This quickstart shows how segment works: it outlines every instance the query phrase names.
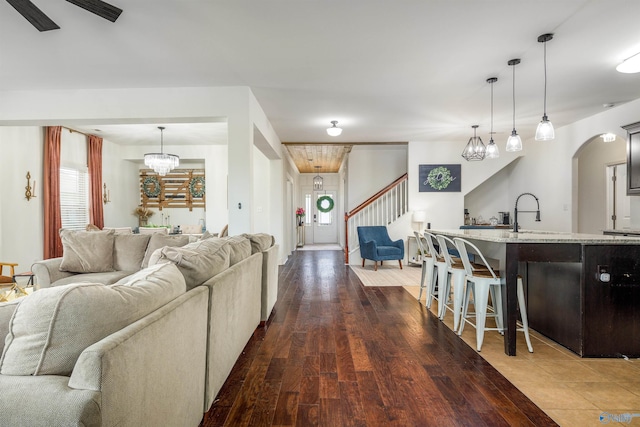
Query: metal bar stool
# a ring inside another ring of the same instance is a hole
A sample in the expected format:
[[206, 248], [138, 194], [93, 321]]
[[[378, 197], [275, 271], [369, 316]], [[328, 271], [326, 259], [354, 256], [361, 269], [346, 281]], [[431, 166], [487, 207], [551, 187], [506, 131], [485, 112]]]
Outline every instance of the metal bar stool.
[[[459, 238], [453, 238], [466, 272], [467, 288], [465, 294], [462, 312], [462, 320], [458, 334], [462, 334], [465, 323], [469, 323], [476, 328], [477, 351], [481, 351], [485, 330], [497, 330], [504, 334], [501, 286], [505, 286], [505, 279], [500, 277], [499, 272], [494, 271], [479, 249], [469, 241]], [[518, 305], [522, 320], [522, 327], [516, 330], [524, 332], [525, 338], [529, 352], [533, 352], [529, 334], [528, 325], [522, 278], [518, 275], [517, 286]], [[476, 256], [480, 258], [486, 270], [482, 270], [470, 262], [467, 248], [471, 249]], [[489, 315], [496, 318], [496, 328], [486, 328], [486, 319]], [[472, 293], [475, 309], [475, 316], [468, 314], [468, 306]], [[491, 297], [495, 314], [487, 314], [489, 293]], [[476, 317], [475, 325], [467, 318]]]
[[[417, 244], [420, 251], [422, 260], [420, 289], [419, 294], [418, 301], [420, 301], [422, 296], [423, 290], [427, 289], [426, 294], [428, 299], [429, 294], [428, 289], [433, 281], [434, 279], [434, 258], [428, 248], [423, 245], [423, 238], [418, 232], [414, 232], [414, 236], [416, 237]], [[425, 280], [428, 282], [425, 285]]]
[[439, 272], [443, 267], [446, 271], [446, 261], [435, 248], [434, 242], [437, 242], [436, 236], [428, 232], [424, 232], [424, 236], [427, 243], [428, 251], [433, 256], [434, 268], [433, 275], [431, 276], [432, 280], [428, 284], [428, 291], [426, 297], [426, 307], [430, 308], [434, 299], [438, 301], [440, 309], [439, 294], [441, 285]]

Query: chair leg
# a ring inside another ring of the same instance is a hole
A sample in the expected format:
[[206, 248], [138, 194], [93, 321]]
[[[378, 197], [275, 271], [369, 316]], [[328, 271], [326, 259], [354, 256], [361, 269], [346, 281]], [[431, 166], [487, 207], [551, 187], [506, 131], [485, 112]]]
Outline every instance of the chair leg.
[[471, 299], [471, 295], [473, 294], [474, 304], [475, 306], [475, 299], [474, 282], [467, 282], [461, 316], [461, 322], [460, 327], [458, 331], [456, 331], [458, 335], [462, 335], [468, 314], [468, 309], [469, 303]]
[[[374, 271], [377, 271], [377, 265], [378, 267], [377, 262], [377, 261], [374, 261]], [[382, 261], [381, 264], [382, 266]]]
[[400, 268], [401, 270], [403, 268], [402, 264], [402, 260], [398, 260]]
[[487, 308], [489, 293], [489, 286], [486, 284], [476, 283], [475, 292], [475, 302], [476, 324], [476, 329], [477, 351], [480, 353], [483, 342], [485, 330]]
[[528, 349], [529, 353], [533, 353], [533, 348], [531, 342], [529, 333], [528, 320], [525, 300], [522, 279], [519, 275], [517, 278], [517, 294], [521, 316], [524, 334]]
[[423, 259], [421, 271], [421, 278], [419, 295], [418, 300], [419, 301], [421, 300], [422, 294], [425, 287], [425, 279], [427, 271], [427, 260]]
[[454, 320], [454, 332], [458, 329], [460, 322], [460, 318], [462, 309], [464, 288], [465, 288], [466, 276], [464, 271], [456, 272], [453, 276], [454, 310], [453, 308]]
[[365, 260], [363, 257], [362, 262], [362, 267], [366, 266], [365, 265]]

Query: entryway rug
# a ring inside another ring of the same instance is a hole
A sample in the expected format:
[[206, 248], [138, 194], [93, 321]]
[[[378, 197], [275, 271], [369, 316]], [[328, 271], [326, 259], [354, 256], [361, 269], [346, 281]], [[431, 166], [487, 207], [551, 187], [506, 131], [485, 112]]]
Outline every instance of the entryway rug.
[[388, 264], [378, 265], [377, 271], [374, 271], [374, 265], [368, 264], [363, 267], [359, 265], [350, 265], [351, 269], [355, 272], [365, 286], [396, 286], [419, 287], [421, 278], [421, 269], [419, 266], [405, 265], [401, 270], [396, 261], [389, 261]]

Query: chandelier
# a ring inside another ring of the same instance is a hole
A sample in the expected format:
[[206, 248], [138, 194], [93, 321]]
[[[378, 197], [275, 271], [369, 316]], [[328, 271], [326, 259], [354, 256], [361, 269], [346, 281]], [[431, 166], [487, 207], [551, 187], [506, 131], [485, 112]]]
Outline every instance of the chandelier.
[[153, 170], [161, 176], [165, 176], [170, 171], [179, 166], [179, 156], [172, 154], [167, 154], [163, 152], [163, 131], [165, 127], [158, 126], [161, 132], [161, 148], [160, 153], [148, 153], [144, 155], [145, 165]]
[[[323, 188], [323, 179], [319, 174], [319, 172], [317, 172], [318, 174], [313, 179], [313, 189], [316, 190], [322, 190]], [[317, 169], [321, 168], [321, 166], [313, 166]]]

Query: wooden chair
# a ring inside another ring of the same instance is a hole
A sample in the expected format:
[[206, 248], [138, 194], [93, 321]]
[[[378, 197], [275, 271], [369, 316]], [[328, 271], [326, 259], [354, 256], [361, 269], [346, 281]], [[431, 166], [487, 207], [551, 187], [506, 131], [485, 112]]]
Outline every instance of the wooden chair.
[[[13, 291], [25, 295], [27, 295], [26, 291], [22, 288], [18, 286], [14, 279], [15, 273], [15, 267], [19, 264], [15, 263], [8, 263], [0, 262], [0, 288], [10, 288], [9, 293]], [[3, 293], [0, 297], [0, 302], [8, 301]], [[10, 274], [8, 276], [4, 275], [4, 267], [8, 267], [8, 269]]]

